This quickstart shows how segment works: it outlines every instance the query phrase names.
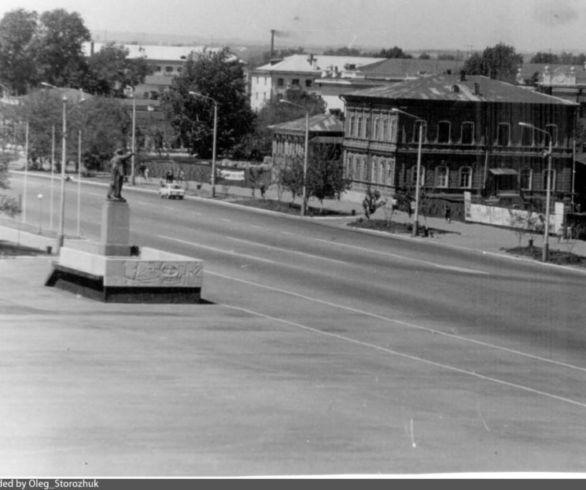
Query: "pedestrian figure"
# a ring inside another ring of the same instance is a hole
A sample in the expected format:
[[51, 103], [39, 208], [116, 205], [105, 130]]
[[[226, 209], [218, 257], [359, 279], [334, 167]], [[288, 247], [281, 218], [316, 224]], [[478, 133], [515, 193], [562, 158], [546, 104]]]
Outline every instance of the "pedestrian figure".
[[107, 198], [109, 200], [125, 202], [127, 201], [122, 197], [121, 193], [126, 173], [126, 163], [134, 154], [131, 152], [125, 154], [124, 150], [119, 149], [111, 160], [110, 162], [111, 168], [111, 178], [112, 178]]
[[173, 172], [172, 170], [168, 170], [166, 173], [166, 182], [169, 183], [173, 183], [174, 177]]
[[183, 170], [181, 168], [178, 173], [178, 179], [181, 183], [182, 182], [185, 180], [185, 174]]
[[261, 199], [265, 199], [266, 189], [266, 187], [264, 183], [260, 186]]
[[451, 210], [450, 206], [446, 206], [445, 211], [445, 219], [449, 224], [451, 221]]
[[144, 171], [144, 176], [146, 184], [147, 183], [149, 183], [149, 169], [147, 166]]

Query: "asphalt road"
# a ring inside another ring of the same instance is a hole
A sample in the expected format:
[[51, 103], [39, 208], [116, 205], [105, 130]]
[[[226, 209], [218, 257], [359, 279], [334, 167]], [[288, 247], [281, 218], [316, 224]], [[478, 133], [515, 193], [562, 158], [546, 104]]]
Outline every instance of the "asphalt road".
[[[175, 400], [137, 418], [142, 434], [140, 450], [116, 446], [110, 466], [102, 462], [101, 470], [143, 475], [260, 474], [327, 474], [477, 472], [585, 472], [584, 444], [586, 439], [585, 275], [407, 240], [369, 235], [334, 225], [338, 222], [283, 217], [202, 200], [169, 201], [124, 189], [131, 208], [132, 242], [200, 258], [205, 261], [204, 298], [214, 304], [194, 310], [144, 307], [144, 314], [127, 313], [123, 331], [107, 333], [121, 346], [112, 350], [122, 356], [123, 348], [133, 344], [145, 356], [172, 365], [183, 358], [181, 383], [151, 365], [152, 391], [145, 390], [147, 401]], [[97, 239], [105, 188], [83, 186], [82, 235]], [[75, 183], [68, 183], [67, 232], [76, 230]], [[48, 223], [48, 207], [31, 202], [28, 209], [29, 223]], [[170, 424], [167, 447], [154, 435], [164, 421]], [[173, 383], [184, 389], [191, 372], [198, 377], [196, 389], [173, 391]], [[30, 179], [30, 194], [47, 193], [46, 184]], [[158, 466], [147, 458], [149, 447], [158, 449]], [[129, 421], [121, 417], [118, 429], [126, 433]], [[86, 334], [99, 343], [105, 341], [92, 330]], [[173, 350], [157, 351], [157, 341]], [[126, 376], [122, 364], [118, 375]]]

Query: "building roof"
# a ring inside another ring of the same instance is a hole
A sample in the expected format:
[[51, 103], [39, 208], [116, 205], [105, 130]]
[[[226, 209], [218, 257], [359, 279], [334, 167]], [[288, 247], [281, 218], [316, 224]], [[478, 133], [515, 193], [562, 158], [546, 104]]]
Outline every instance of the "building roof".
[[[343, 133], [344, 129], [342, 121], [334, 115], [326, 114], [321, 114], [319, 115], [311, 116], [309, 120], [309, 131], [313, 133]], [[277, 132], [285, 132], [304, 133], [306, 129], [306, 117], [294, 120], [269, 126], [270, 129]]]
[[304, 73], [311, 73], [332, 72], [336, 70], [339, 72], [354, 70], [365, 65], [374, 63], [384, 58], [364, 57], [332, 56], [324, 55], [298, 54], [289, 56], [274, 64], [268, 64], [257, 68], [255, 72], [281, 72]]
[[406, 59], [392, 58], [363, 66], [358, 70], [366, 79], [400, 80], [417, 77], [441, 74], [450, 72], [457, 75], [464, 66], [464, 61], [441, 60], [433, 59], [424, 60], [420, 59]]
[[482, 76], [467, 76], [463, 82], [460, 76], [450, 75], [438, 75], [431, 77], [426, 77], [402, 82], [387, 86], [361, 90], [342, 95], [345, 98], [370, 98], [400, 100], [414, 100], [507, 103], [541, 104], [577, 106], [577, 104], [562, 98], [540, 93], [528, 88], [519, 87], [509, 83], [492, 79]]
[[[124, 44], [120, 43], [115, 43], [116, 46], [121, 46], [127, 49], [129, 53], [127, 58], [131, 59], [144, 58], [152, 61], [183, 62], [189, 57], [191, 53], [202, 54], [221, 51], [224, 48], [201, 46], [177, 46], [155, 45]], [[104, 47], [112, 43], [89, 42], [83, 43], [82, 49], [85, 56], [90, 56], [92, 52], [98, 52]], [[232, 55], [233, 59], [229, 58], [229, 61], [237, 60], [237, 57]]]

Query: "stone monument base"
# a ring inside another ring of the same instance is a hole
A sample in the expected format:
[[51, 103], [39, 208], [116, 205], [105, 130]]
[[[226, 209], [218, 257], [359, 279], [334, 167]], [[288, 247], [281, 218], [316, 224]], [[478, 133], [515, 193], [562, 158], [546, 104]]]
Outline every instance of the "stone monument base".
[[117, 303], [200, 303], [203, 278], [203, 261], [184, 256], [168, 253], [154, 249], [142, 248], [137, 255], [117, 256], [105, 255], [101, 253], [103, 248], [102, 244], [90, 242], [68, 240], [61, 249], [59, 258], [53, 265], [53, 270], [46, 282], [46, 286], [60, 288], [98, 301]]
[[203, 277], [203, 261], [148, 248], [130, 247], [130, 210], [126, 201], [107, 200], [103, 205], [102, 216], [101, 241], [99, 243], [80, 240], [68, 240], [60, 250], [59, 258], [53, 265], [53, 270], [45, 284], [50, 287], [56, 287], [88, 297], [106, 302], [131, 303], [200, 303]]

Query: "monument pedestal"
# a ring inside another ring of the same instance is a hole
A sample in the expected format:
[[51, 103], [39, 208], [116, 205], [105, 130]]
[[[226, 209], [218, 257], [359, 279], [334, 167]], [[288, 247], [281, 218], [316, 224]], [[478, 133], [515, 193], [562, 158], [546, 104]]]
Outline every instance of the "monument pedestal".
[[134, 247], [130, 246], [130, 211], [127, 202], [107, 200], [102, 209], [102, 225], [100, 242], [95, 242], [80, 240], [68, 240], [60, 250], [58, 261], [54, 262], [52, 272], [46, 282], [46, 286], [61, 288], [91, 298], [107, 302], [130, 303], [201, 303], [201, 291], [203, 279], [203, 261], [154, 249]]
[[103, 245], [102, 253], [105, 255], [122, 256], [128, 256], [131, 254], [130, 241], [130, 210], [128, 202], [107, 200], [102, 207], [102, 216], [101, 239], [100, 243]]

